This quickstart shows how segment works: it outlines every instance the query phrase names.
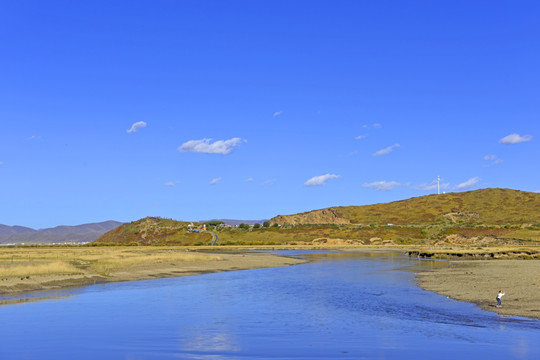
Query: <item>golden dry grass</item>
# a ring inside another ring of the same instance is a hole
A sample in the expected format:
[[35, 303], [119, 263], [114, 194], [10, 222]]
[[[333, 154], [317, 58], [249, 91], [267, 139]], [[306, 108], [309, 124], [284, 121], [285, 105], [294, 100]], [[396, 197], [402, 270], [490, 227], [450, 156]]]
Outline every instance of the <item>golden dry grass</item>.
[[11, 248], [0, 248], [0, 278], [57, 274], [89, 274], [96, 273], [104, 276], [115, 271], [126, 271], [135, 266], [150, 266], [165, 263], [175, 264], [181, 262], [206, 261], [215, 261], [220, 259], [218, 255], [191, 253], [184, 248], [147, 247], [140, 249], [129, 247], [36, 247], [27, 248], [23, 247]]
[[[464, 192], [450, 193], [438, 195], [429, 195], [387, 203], [359, 206], [345, 206], [329, 208], [340, 218], [346, 219], [355, 224], [374, 224], [383, 225], [388, 223], [404, 225], [422, 225], [442, 223], [462, 223], [498, 225], [513, 224], [538, 224], [540, 220], [540, 193], [535, 193], [506, 189], [490, 188]], [[310, 223], [306, 220], [313, 211], [300, 214], [290, 215], [296, 217], [300, 216], [296, 223]], [[452, 213], [458, 215], [456, 219], [444, 216]], [[271, 223], [276, 222], [275, 218], [270, 220]], [[302, 217], [305, 221], [300, 221]]]
[[68, 263], [60, 261], [53, 262], [40, 264], [20, 264], [22, 263], [6, 264], [0, 266], [0, 277], [4, 278], [28, 276], [60, 274], [80, 274], [84, 271]]
[[[147, 246], [143, 247], [124, 246], [106, 247], [60, 247], [42, 246], [40, 247], [0, 247], [0, 294], [16, 294], [41, 290], [50, 290], [90, 285], [100, 283], [141, 280], [192, 275], [212, 272], [294, 265], [304, 262], [303, 260], [256, 252], [240, 253], [238, 249], [218, 254], [193, 252], [186, 247]], [[203, 249], [196, 247], [197, 251], [210, 250], [209, 248]], [[211, 251], [216, 252], [216, 248], [212, 246]]]
[[127, 271], [131, 268], [136, 267], [156, 265], [167, 263], [171, 265], [176, 265], [180, 262], [207, 261], [213, 261], [222, 259], [219, 256], [203, 254], [191, 253], [168, 252], [153, 253], [146, 251], [130, 251], [115, 252], [106, 254], [100, 254], [84, 257], [81, 260], [89, 263], [89, 268], [100, 274], [106, 275], [112, 272], [119, 271]]

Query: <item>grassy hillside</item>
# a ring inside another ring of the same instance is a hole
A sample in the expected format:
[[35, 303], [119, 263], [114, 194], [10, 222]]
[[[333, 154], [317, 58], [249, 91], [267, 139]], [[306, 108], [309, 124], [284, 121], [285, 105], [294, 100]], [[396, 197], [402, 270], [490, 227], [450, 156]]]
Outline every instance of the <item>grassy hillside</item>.
[[481, 224], [494, 225], [517, 224], [535, 224], [540, 223], [540, 193], [525, 192], [507, 189], [483, 189], [475, 191], [424, 196], [388, 203], [363, 206], [356, 206], [336, 207], [293, 215], [275, 217], [269, 222], [281, 224], [301, 224], [314, 223], [317, 219], [317, 214], [331, 211], [335, 218], [324, 216], [318, 217], [325, 223], [375, 224], [380, 225], [388, 224], [403, 225], [425, 225], [441, 223], [460, 224]]
[[177, 244], [190, 245], [206, 245], [212, 240], [212, 234], [189, 231], [189, 223], [168, 219], [153, 217], [148, 217], [133, 222], [124, 224], [98, 238], [94, 243], [132, 245], [173, 245]]
[[[269, 221], [275, 225], [264, 227], [259, 226], [225, 227], [214, 224], [207, 224], [207, 230], [218, 235], [217, 245], [321, 245], [424, 244], [437, 245], [442, 244], [488, 246], [507, 244], [536, 244], [540, 239], [540, 194], [503, 189], [484, 189], [470, 192], [428, 196], [384, 204], [330, 208], [297, 215], [279, 216]], [[159, 218], [145, 218], [119, 227], [107, 233], [95, 242], [102, 243], [133, 245], [211, 245], [214, 236], [208, 232], [201, 231], [203, 224], [195, 224], [191, 227], [185, 222]]]

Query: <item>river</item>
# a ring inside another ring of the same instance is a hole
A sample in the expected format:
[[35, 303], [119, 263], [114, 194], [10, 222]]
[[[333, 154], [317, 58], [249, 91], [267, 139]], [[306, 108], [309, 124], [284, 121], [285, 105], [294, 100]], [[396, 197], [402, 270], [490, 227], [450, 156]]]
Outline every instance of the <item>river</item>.
[[484, 311], [471, 304], [459, 302], [421, 289], [415, 283], [411, 266], [422, 266], [422, 261], [399, 255], [355, 254], [309, 252], [310, 263], [296, 266], [217, 273], [195, 276], [99, 285], [51, 293], [33, 294], [29, 297], [49, 297], [45, 300], [0, 306], [0, 359], [205, 359], [209, 360], [242, 359], [450, 359], [463, 358], [540, 359], [540, 321], [514, 317], [499, 317], [495, 313]]

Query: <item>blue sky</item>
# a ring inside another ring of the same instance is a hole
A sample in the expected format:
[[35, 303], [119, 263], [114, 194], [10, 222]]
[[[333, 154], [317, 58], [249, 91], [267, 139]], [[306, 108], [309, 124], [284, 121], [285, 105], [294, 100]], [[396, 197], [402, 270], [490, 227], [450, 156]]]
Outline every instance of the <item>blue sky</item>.
[[149, 215], [185, 220], [221, 218], [261, 219], [333, 206], [381, 203], [436, 193], [436, 178], [441, 176], [441, 191], [452, 192], [497, 187], [540, 192], [540, 101], [540, 4], [535, 1], [77, 1], [18, 1], [0, 3], [0, 126], [0, 223], [38, 228], [111, 220], [132, 221]]

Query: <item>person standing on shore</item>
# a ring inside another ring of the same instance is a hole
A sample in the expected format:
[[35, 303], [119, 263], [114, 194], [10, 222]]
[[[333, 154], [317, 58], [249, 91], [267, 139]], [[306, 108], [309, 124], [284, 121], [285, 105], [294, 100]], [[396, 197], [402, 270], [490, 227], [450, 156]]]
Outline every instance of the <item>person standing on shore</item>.
[[496, 298], [497, 302], [497, 307], [501, 307], [502, 306], [501, 303], [501, 299], [503, 295], [504, 297], [505, 293], [501, 290], [500, 290]]

